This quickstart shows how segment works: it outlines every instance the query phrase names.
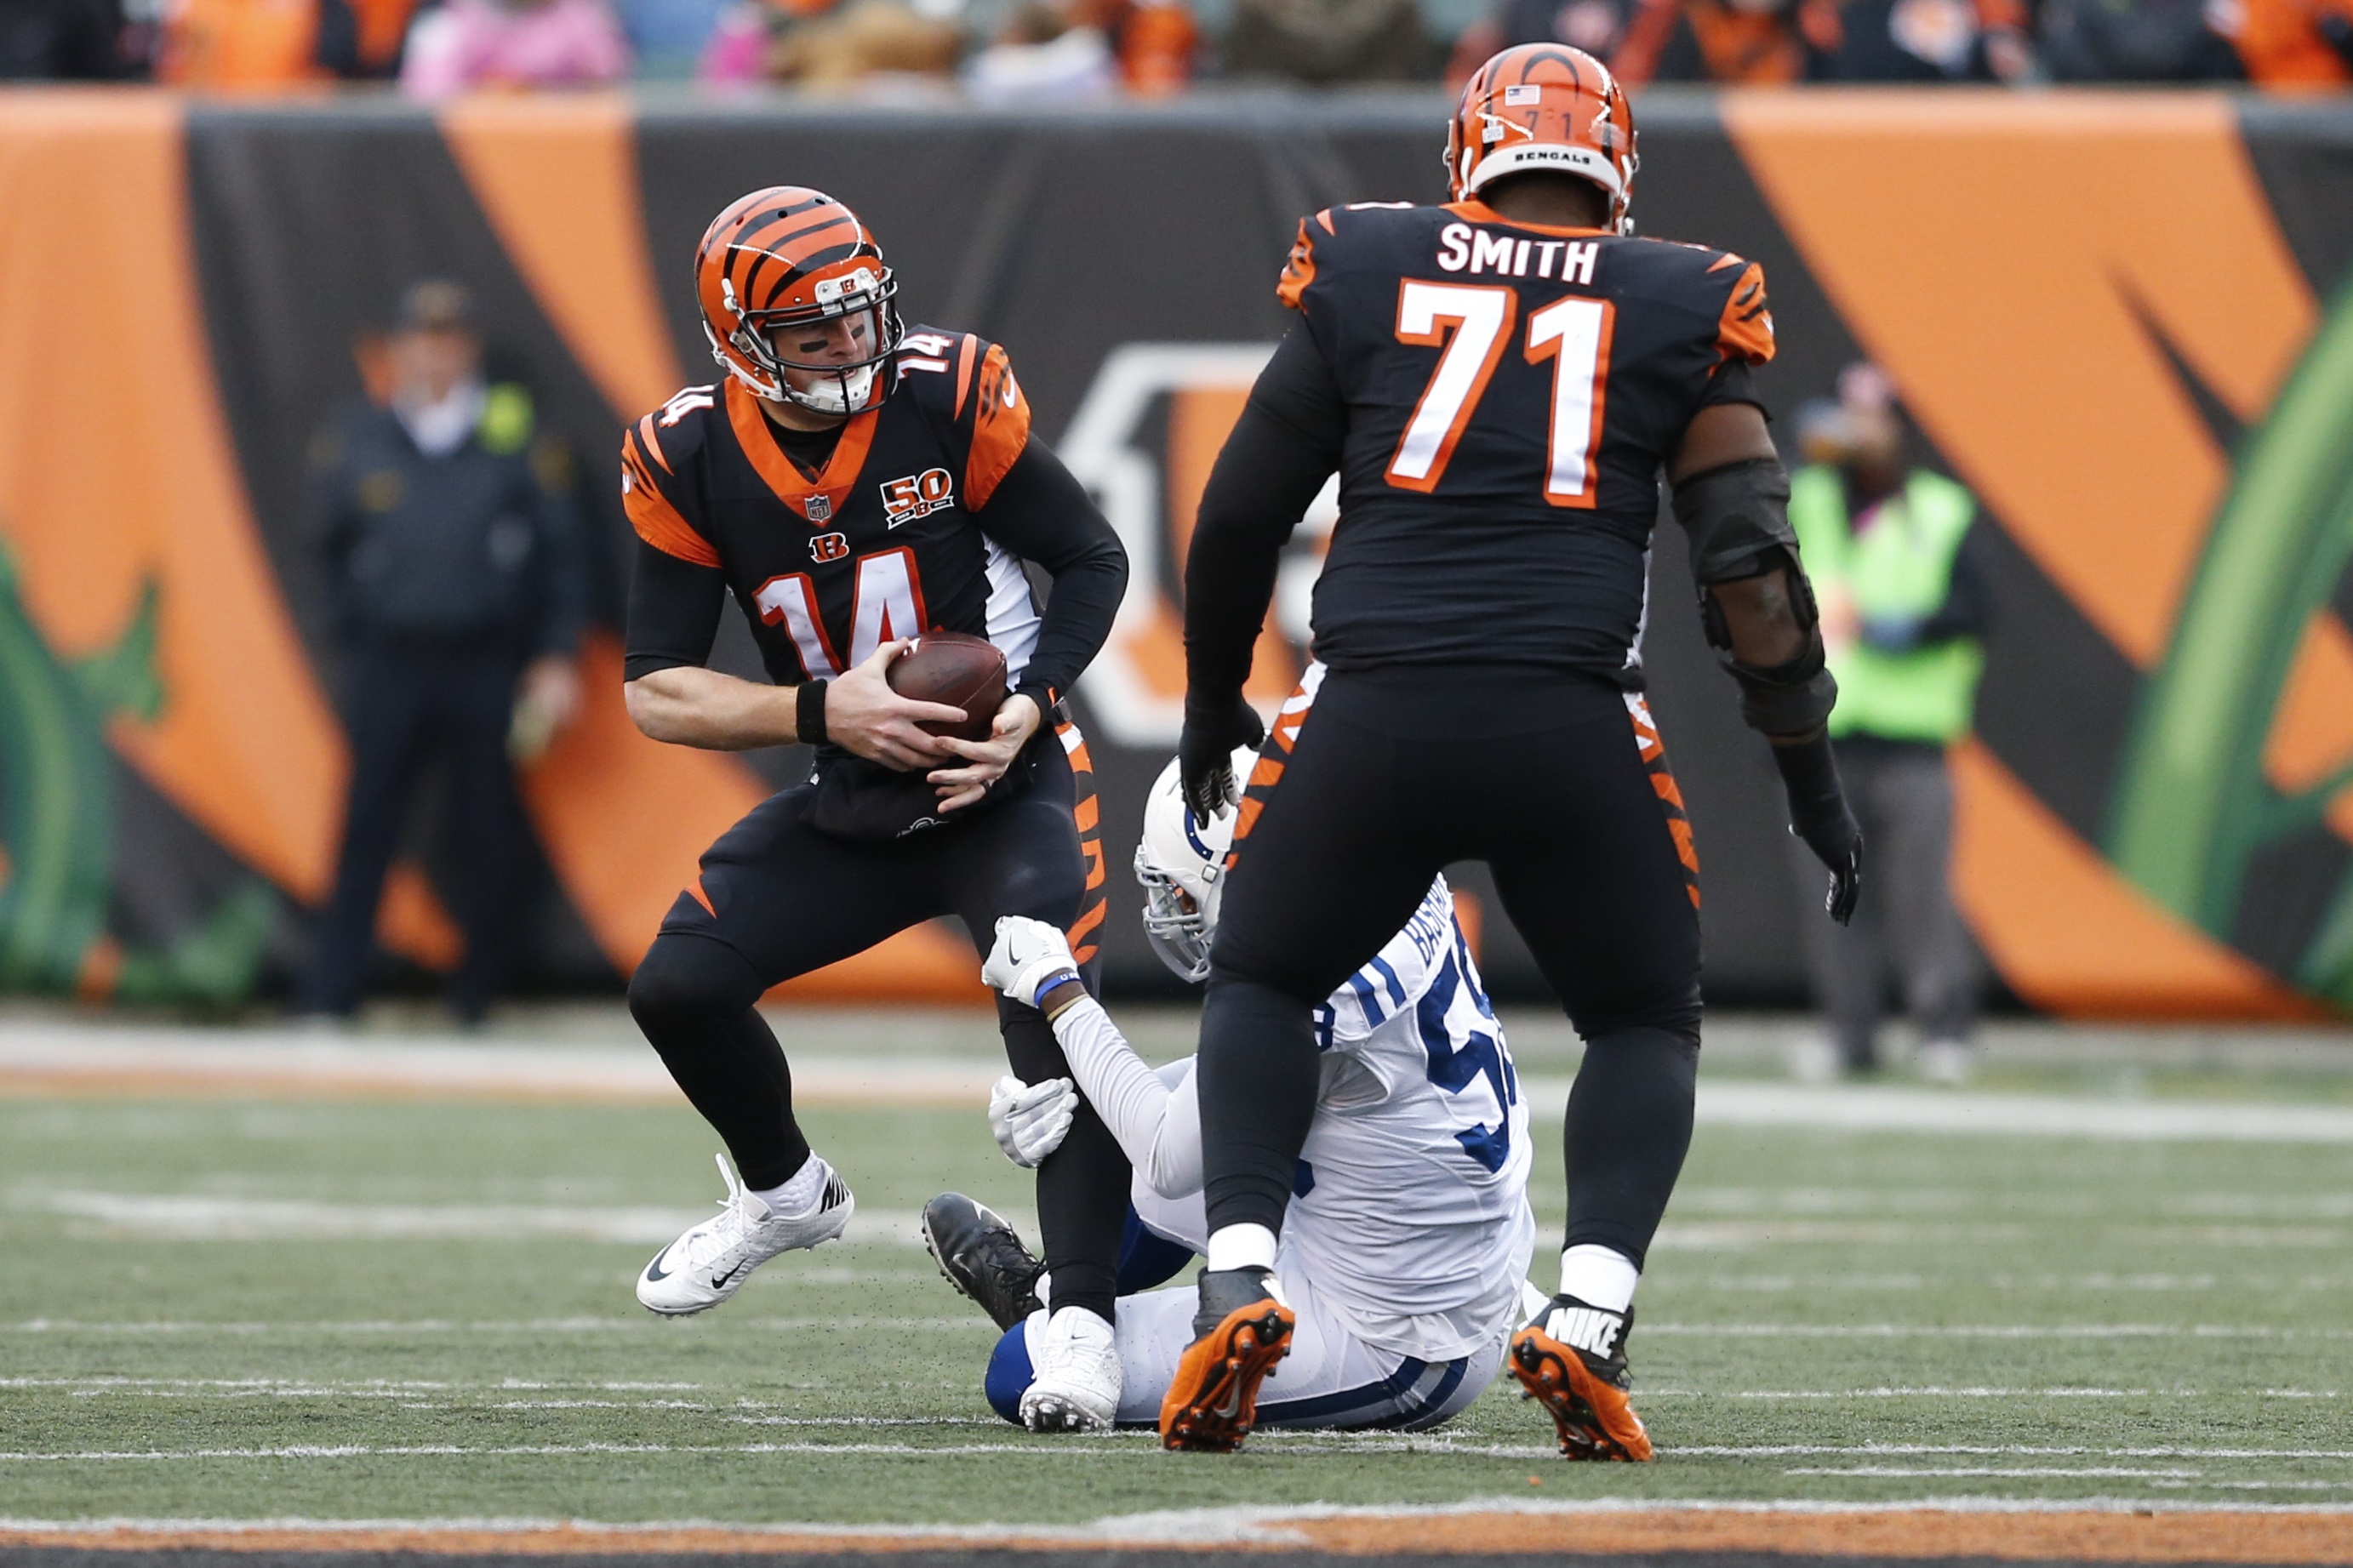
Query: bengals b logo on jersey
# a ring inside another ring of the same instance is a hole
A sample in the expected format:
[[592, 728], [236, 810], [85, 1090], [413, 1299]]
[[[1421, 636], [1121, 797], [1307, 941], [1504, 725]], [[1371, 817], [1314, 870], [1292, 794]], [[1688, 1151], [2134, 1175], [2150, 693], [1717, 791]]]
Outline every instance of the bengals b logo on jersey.
[[845, 533], [839, 531], [832, 531], [813, 536], [809, 542], [811, 558], [815, 563], [825, 563], [845, 559], [850, 552]]

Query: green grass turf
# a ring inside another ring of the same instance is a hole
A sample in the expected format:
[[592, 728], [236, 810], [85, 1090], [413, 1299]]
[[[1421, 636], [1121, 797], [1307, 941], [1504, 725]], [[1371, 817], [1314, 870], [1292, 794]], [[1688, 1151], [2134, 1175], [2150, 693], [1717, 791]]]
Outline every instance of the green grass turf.
[[[173, 1194], [330, 1205], [699, 1207], [716, 1195], [710, 1134], [681, 1109], [479, 1104], [0, 1101], [0, 1516], [16, 1518], [550, 1518], [895, 1522], [1056, 1521], [1232, 1502], [1409, 1503], [1488, 1497], [1853, 1500], [1978, 1497], [2284, 1503], [2353, 1503], [2353, 1149], [2020, 1141], [1703, 1129], [1646, 1281], [1633, 1350], [1640, 1400], [1663, 1456], [1651, 1468], [1561, 1465], [1540, 1417], [1500, 1386], [1445, 1432], [1417, 1436], [1262, 1434], [1234, 1459], [1159, 1454], [1148, 1436], [1035, 1440], [994, 1420], [977, 1388], [992, 1331], [940, 1281], [918, 1246], [868, 1241], [778, 1259], [726, 1308], [685, 1322], [649, 1320], [629, 1294], [649, 1245], [524, 1235], [506, 1239], [171, 1238], [60, 1210], [61, 1194]], [[1026, 1213], [1025, 1180], [1000, 1160], [975, 1112], [818, 1109], [807, 1121], [869, 1208], [910, 1211], [950, 1185]], [[1563, 1212], [1554, 1131], [1541, 1132], [1536, 1203], [1547, 1236]]]

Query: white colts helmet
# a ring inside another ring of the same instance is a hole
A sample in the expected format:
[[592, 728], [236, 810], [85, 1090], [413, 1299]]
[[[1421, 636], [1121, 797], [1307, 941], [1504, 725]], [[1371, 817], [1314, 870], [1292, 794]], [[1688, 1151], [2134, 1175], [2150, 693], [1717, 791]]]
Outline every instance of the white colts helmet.
[[[1199, 982], [1208, 974], [1210, 944], [1225, 875], [1224, 861], [1239, 820], [1238, 809], [1203, 824], [1196, 821], [1184, 802], [1178, 763], [1172, 759], [1149, 791], [1134, 871], [1145, 894], [1143, 921], [1153, 949], [1171, 971], [1188, 982]], [[1245, 746], [1232, 752], [1231, 764], [1237, 781], [1246, 783], [1258, 759], [1256, 752]]]

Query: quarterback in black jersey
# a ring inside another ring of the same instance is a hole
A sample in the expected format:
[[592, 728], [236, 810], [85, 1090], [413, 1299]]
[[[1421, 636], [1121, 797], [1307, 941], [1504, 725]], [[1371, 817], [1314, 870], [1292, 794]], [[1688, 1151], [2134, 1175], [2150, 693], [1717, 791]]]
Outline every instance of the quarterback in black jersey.
[[[1263, 371], [1206, 486], [1186, 574], [1187, 693], [1179, 761], [1196, 816], [1238, 808], [1198, 1058], [1210, 1238], [1195, 1343], [1161, 1413], [1168, 1447], [1226, 1449], [1248, 1433], [1254, 1390], [1288, 1324], [1265, 1284], [1320, 1077], [1311, 1008], [1373, 953], [1449, 861], [1486, 860], [1503, 903], [1588, 1045], [1564, 1129], [1570, 1205], [1559, 1294], [1513, 1341], [1514, 1373], [1547, 1406], [1569, 1458], [1647, 1459], [1651, 1447], [1630, 1405], [1623, 1343], [1639, 1270], [1689, 1145], [1699, 1034], [1699, 868], [1681, 796], [1641, 692], [1648, 555], [1662, 471], [1689, 535], [1704, 624], [1788, 781], [1793, 826], [1831, 868], [1830, 913], [1844, 920], [1860, 879], [1861, 838], [1845, 806], [1822, 728], [1835, 696], [1786, 508], [1788, 487], [1748, 377], [1775, 353], [1762, 268], [1729, 252], [1632, 237], [1626, 214], [1637, 162], [1630, 105], [1604, 66], [1577, 49], [1537, 44], [1496, 55], [1469, 82], [1449, 135], [1450, 205], [1364, 204], [1304, 219], [1277, 292], [1300, 317]], [[1284, 538], [1335, 469], [1341, 513], [1313, 600], [1314, 662], [1244, 782], [1224, 760], [1262, 730], [1240, 695]]]
[[[697, 253], [697, 292], [723, 380], [681, 391], [625, 435], [621, 479], [625, 509], [639, 538], [628, 620], [627, 698], [632, 719], [655, 740], [729, 751], [806, 742], [818, 749], [815, 778], [767, 799], [711, 847], [631, 980], [630, 1008], [682, 1089], [723, 1137], [735, 1163], [722, 1212], [657, 1255], [638, 1280], [638, 1300], [659, 1313], [693, 1313], [723, 1300], [766, 1258], [839, 1236], [854, 1206], [847, 1187], [796, 1126], [786, 1056], [754, 1005], [771, 985], [859, 952], [925, 919], [955, 915], [986, 950], [1000, 916], [1027, 916], [1062, 927], [1089, 973], [1104, 904], [1087, 752], [1060, 700], [1106, 637], [1125, 584], [1126, 560], [1113, 531], [1058, 458], [1029, 438], [1029, 410], [1003, 349], [968, 333], [902, 327], [880, 249], [849, 208], [812, 189], [774, 186], [741, 198], [715, 219]], [[1039, 1430], [1107, 1426], [1118, 1405], [1119, 1368], [1109, 1323], [1128, 1182], [1124, 1155], [1091, 1109], [1081, 1107], [1067, 1138], [1039, 1167], [1039, 1205], [1056, 1308], [1024, 1419]], [[934, 736], [918, 726], [964, 717], [955, 709], [899, 697], [884, 672], [923, 633], [984, 636], [1006, 655], [1009, 689], [985, 742]], [[999, 1018], [1014, 1073], [1031, 1085], [1069, 1074], [1050, 1026], [1035, 1009], [1003, 1002]], [[773, 685], [742, 680], [704, 668], [727, 597], [745, 614]], [[1033, 602], [1025, 560], [1053, 579], [1042, 615]]]

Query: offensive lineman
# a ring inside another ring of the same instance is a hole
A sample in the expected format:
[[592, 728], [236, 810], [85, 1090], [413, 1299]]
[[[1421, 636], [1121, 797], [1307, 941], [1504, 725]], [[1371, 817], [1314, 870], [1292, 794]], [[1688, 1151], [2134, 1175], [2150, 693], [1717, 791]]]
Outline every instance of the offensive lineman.
[[[1640, 689], [1648, 552], [1662, 468], [1689, 539], [1704, 623], [1786, 780], [1793, 828], [1831, 869], [1828, 911], [1843, 921], [1858, 889], [1862, 848], [1822, 730], [1835, 696], [1786, 510], [1788, 486], [1748, 378], [1775, 351], [1761, 268], [1722, 251], [1630, 238], [1625, 218], [1637, 162], [1630, 105], [1606, 68], [1580, 50], [1540, 44], [1502, 51], [1470, 79], [1449, 132], [1450, 205], [1341, 208], [1303, 220], [1278, 292], [1301, 316], [1261, 374], [1206, 488], [1187, 572], [1187, 700], [1180, 755], [1187, 800], [1203, 818], [1241, 798], [1204, 1015], [1198, 1066], [1209, 1237], [1193, 1345], [1163, 1407], [1161, 1431], [1169, 1447], [1229, 1447], [1249, 1430], [1250, 1379], [1267, 1363], [1268, 1282], [1318, 1083], [1311, 1009], [1396, 930], [1440, 866], [1463, 858], [1488, 861], [1503, 902], [1588, 1045], [1564, 1128], [1570, 1205], [1559, 1292], [1513, 1342], [1514, 1373], [1549, 1409], [1568, 1458], [1641, 1459], [1651, 1450], [1629, 1402], [1624, 1343], [1639, 1270], [1689, 1145], [1700, 1023], [1697, 864], [1681, 800]], [[1316, 658], [1240, 794], [1227, 758], [1261, 731], [1240, 694], [1283, 540], [1336, 468], [1342, 515], [1314, 595]]]
[[[954, 913], [979, 942], [1008, 913], [1076, 931], [1083, 961], [1103, 904], [1078, 826], [1094, 809], [1078, 776], [1089, 764], [1075, 728], [1043, 724], [1106, 637], [1125, 583], [1126, 561], [1114, 533], [1058, 458], [1029, 438], [1029, 410], [1003, 350], [971, 334], [902, 326], [893, 276], [856, 215], [821, 192], [786, 185], [753, 192], [719, 214], [698, 247], [695, 286], [723, 384], [686, 388], [624, 437], [624, 505], [639, 537], [628, 616], [626, 694], [632, 720], [654, 740], [727, 751], [803, 742], [818, 747], [815, 777], [757, 805], [708, 850], [629, 984], [631, 1012], [689, 1099], [720, 1133], [735, 1164], [719, 1215], [691, 1228], [649, 1263], [636, 1287], [641, 1303], [660, 1314], [693, 1313], [725, 1300], [763, 1261], [839, 1236], [854, 1207], [849, 1189], [796, 1125], [786, 1056], [754, 1005], [775, 984], [859, 952], [920, 921]], [[1100, 1388], [1118, 1374], [1110, 1319], [1128, 1173], [1115, 1141], [1083, 1108], [1058, 1154], [1039, 1168], [1039, 1202], [1049, 1260], [1064, 1281], [1022, 1417], [1039, 1431], [1102, 1425]], [[985, 742], [934, 737], [916, 726], [959, 710], [896, 696], [884, 671], [923, 632], [944, 629], [987, 637], [1006, 656], [1010, 688]], [[998, 1012], [1011, 1066], [1031, 1079], [1064, 1070], [1050, 1028], [1035, 1010], [1005, 1003]], [[740, 680], [704, 668], [728, 595], [742, 606], [773, 685]], [[1033, 604], [1023, 559], [1054, 580], [1042, 616]]]
[[[1290, 1219], [1272, 1287], [1295, 1321], [1289, 1352], [1257, 1407], [1257, 1420], [1271, 1426], [1428, 1429], [1467, 1409], [1501, 1369], [1508, 1338], [1520, 1319], [1535, 1222], [1525, 1192], [1532, 1158], [1515, 1069], [1458, 921], [1450, 888], [1436, 877], [1402, 928], [1315, 1011], [1319, 1093], [1291, 1189]], [[1080, 982], [1062, 934], [1042, 921], [1002, 920], [983, 977], [1011, 998], [1037, 1003], [1051, 1020], [1079, 1088], [1118, 1137], [1134, 1170], [1133, 1225], [1164, 1242], [1134, 1248], [1124, 1273], [1116, 1329], [1124, 1377], [1118, 1424], [1151, 1426], [1191, 1336], [1195, 1293], [1182, 1288], [1133, 1295], [1173, 1274], [1206, 1243], [1199, 1120], [1193, 1059], [1148, 1068]], [[1201, 980], [1219, 911], [1219, 879], [1234, 818], [1189, 818], [1172, 762], [1150, 796], [1135, 869], [1146, 890], [1145, 927], [1163, 960], [1185, 979]], [[1045, 1336], [1046, 1317], [1006, 1310], [1036, 1273], [1008, 1227], [968, 1199], [946, 1194], [925, 1209], [925, 1235], [946, 1273], [1007, 1328], [987, 1369], [987, 1394], [999, 1413], [1014, 1418]], [[1019, 1160], [1052, 1147], [1075, 1091], [1064, 1087], [997, 1098], [991, 1117], [1001, 1143]], [[1157, 1268], [1139, 1268], [1155, 1249], [1165, 1259]]]

